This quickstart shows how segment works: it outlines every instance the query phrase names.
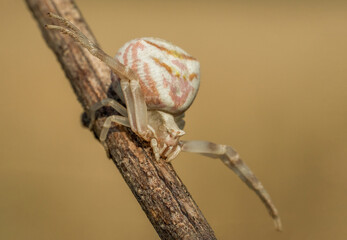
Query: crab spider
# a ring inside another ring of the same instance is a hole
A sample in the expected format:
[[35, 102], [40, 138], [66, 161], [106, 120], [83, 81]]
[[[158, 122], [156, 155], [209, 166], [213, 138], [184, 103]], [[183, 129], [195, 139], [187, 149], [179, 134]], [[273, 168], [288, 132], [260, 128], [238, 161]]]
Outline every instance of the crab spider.
[[278, 212], [269, 195], [261, 183], [247, 166], [240, 158], [237, 152], [230, 146], [217, 144], [205, 141], [181, 141], [180, 137], [184, 135], [184, 113], [191, 105], [198, 91], [200, 79], [199, 64], [197, 60], [182, 49], [166, 41], [155, 38], [142, 38], [131, 40], [121, 47], [114, 58], [108, 55], [93, 42], [86, 37], [79, 29], [67, 20], [52, 13], [47, 13], [50, 17], [58, 21], [60, 25], [46, 25], [46, 29], [54, 29], [68, 35], [111, 68], [112, 86], [122, 102], [126, 104], [126, 108], [114, 99], [106, 98], [92, 106], [89, 113], [91, 121], [89, 127], [92, 128], [95, 121], [95, 114], [97, 110], [105, 106], [109, 106], [115, 109], [120, 115], [113, 115], [106, 118], [99, 138], [104, 145], [110, 128], [114, 122], [128, 127], [141, 138], [150, 143], [156, 160], [164, 159], [171, 162], [181, 151], [197, 153], [214, 158], [219, 158], [223, 163], [237, 174], [259, 197], [265, 205], [274, 221], [276, 229], [281, 230], [281, 223]]

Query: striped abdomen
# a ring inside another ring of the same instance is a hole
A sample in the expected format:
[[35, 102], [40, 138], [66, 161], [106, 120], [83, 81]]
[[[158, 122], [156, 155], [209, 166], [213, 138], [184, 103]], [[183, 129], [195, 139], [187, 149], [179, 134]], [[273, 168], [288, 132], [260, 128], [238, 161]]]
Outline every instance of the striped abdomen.
[[[199, 62], [193, 57], [180, 48], [160, 39], [152, 38], [138, 38], [130, 41], [120, 48], [115, 57], [123, 64], [136, 72], [139, 78], [140, 84], [148, 109], [154, 109], [164, 111], [175, 115], [186, 111], [193, 101], [198, 91], [200, 74], [199, 69]], [[124, 101], [123, 95], [119, 86], [116, 90], [120, 98]], [[117, 77], [113, 76], [113, 81], [120, 81]]]

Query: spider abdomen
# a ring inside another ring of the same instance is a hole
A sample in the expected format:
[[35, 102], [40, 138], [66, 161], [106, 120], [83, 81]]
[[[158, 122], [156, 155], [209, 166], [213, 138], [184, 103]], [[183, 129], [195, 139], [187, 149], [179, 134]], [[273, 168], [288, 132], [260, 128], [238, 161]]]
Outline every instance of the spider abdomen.
[[[115, 57], [121, 63], [130, 68], [138, 75], [142, 92], [143, 92], [147, 106], [149, 110], [161, 110], [175, 115], [186, 111], [192, 103], [198, 91], [200, 78], [199, 63], [197, 60], [182, 49], [170, 43], [160, 39], [154, 38], [138, 38], [130, 41], [124, 44], [118, 51]], [[124, 102], [123, 94], [121, 90], [119, 84], [116, 84], [116, 92]], [[113, 81], [119, 82], [119, 78], [113, 74]]]

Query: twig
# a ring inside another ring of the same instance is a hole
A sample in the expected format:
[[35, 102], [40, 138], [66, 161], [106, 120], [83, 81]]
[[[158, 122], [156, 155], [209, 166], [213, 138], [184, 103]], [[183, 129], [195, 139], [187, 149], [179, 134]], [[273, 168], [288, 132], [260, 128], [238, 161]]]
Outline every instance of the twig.
[[[160, 161], [155, 161], [148, 144], [140, 139], [128, 129], [117, 125], [109, 135], [107, 142], [111, 157], [126, 182], [159, 235], [161, 239], [216, 239], [212, 230], [198, 207], [170, 164]], [[81, 104], [86, 111], [95, 103], [106, 97], [111, 81], [109, 68], [82, 48], [71, 39], [57, 32], [45, 30], [44, 25], [52, 23], [52, 19], [47, 16], [47, 12], [53, 12], [70, 20], [90, 38], [96, 42], [92, 34], [73, 0], [25, 0], [34, 16], [48, 45], [55, 53]], [[94, 132], [97, 137], [101, 130], [103, 117], [95, 123]]]

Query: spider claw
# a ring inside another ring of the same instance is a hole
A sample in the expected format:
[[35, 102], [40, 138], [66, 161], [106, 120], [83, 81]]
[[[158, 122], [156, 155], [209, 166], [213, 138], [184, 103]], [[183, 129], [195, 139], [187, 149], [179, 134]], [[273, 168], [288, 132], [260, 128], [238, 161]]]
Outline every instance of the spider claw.
[[168, 144], [164, 143], [162, 148], [160, 149], [159, 153], [161, 156], [166, 149], [167, 147], [167, 145]]
[[156, 161], [159, 161], [160, 160], [160, 156], [159, 153], [155, 153], [155, 157]]
[[177, 145], [175, 149], [170, 153], [166, 160], [166, 162], [170, 162], [171, 161], [176, 157], [177, 157], [177, 156], [181, 151], [181, 146]]
[[169, 146], [171, 147], [168, 147], [164, 155], [166, 158], [169, 156], [173, 148], [173, 146]]
[[277, 215], [274, 219], [275, 229], [278, 231], [282, 231], [282, 224], [280, 219]]
[[150, 142], [151, 146], [153, 150], [154, 155], [156, 160], [158, 161], [160, 160], [160, 156], [159, 151], [157, 140], [154, 138], [152, 138]]

